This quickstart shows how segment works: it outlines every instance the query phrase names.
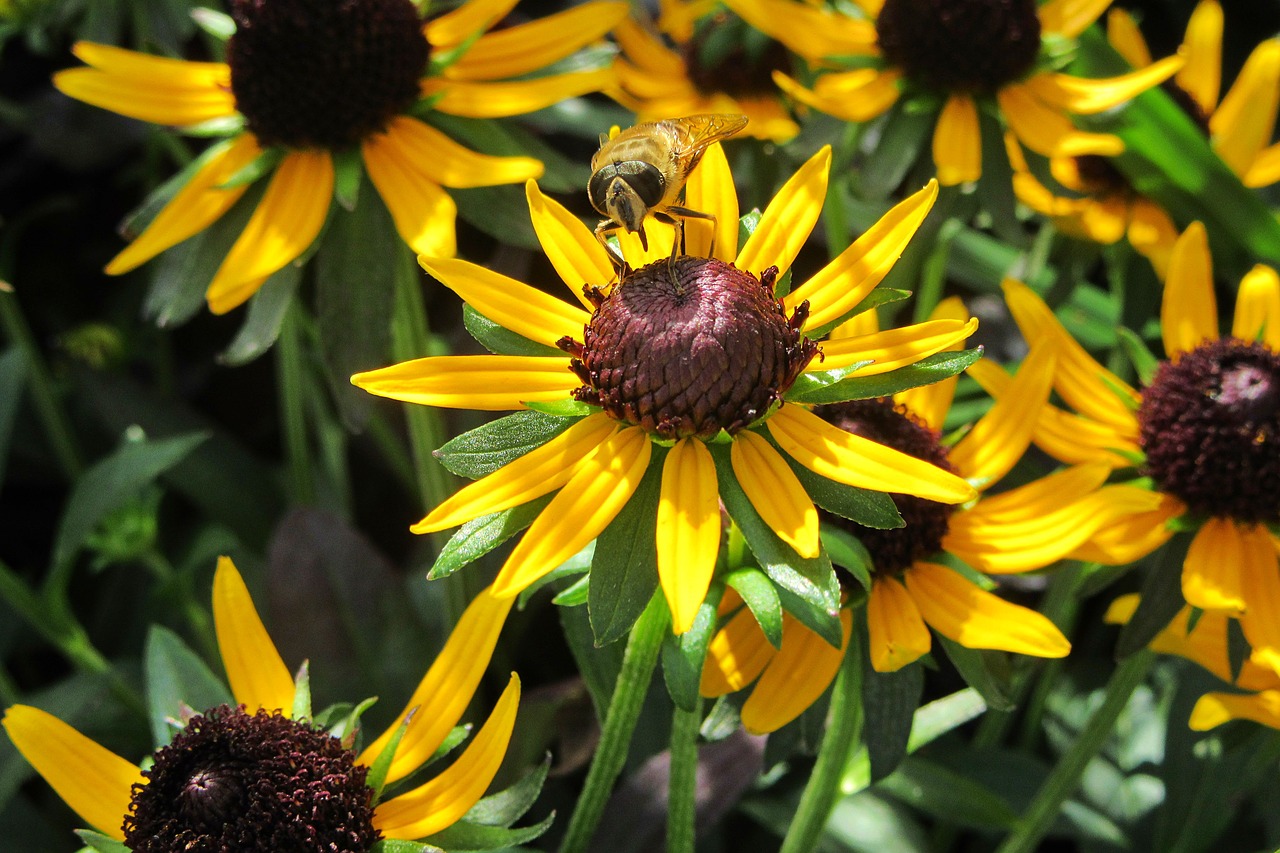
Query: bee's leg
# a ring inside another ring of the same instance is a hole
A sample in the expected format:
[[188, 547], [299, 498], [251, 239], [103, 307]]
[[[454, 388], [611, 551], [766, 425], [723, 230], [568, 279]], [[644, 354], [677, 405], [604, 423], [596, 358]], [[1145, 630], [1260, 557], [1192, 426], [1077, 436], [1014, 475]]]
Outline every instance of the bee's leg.
[[616, 231], [619, 226], [610, 219], [600, 221], [594, 230], [595, 236], [605, 250], [617, 272], [621, 275], [627, 265], [625, 259], [617, 248], [608, 242], [606, 232]]
[[[708, 253], [708, 257], [714, 256], [715, 240], [715, 231], [718, 221], [715, 215], [679, 206], [671, 206], [666, 209], [666, 212], [674, 217], [679, 217], [706, 220], [712, 222], [712, 235]], [[683, 222], [681, 228], [681, 234], [683, 234]]]

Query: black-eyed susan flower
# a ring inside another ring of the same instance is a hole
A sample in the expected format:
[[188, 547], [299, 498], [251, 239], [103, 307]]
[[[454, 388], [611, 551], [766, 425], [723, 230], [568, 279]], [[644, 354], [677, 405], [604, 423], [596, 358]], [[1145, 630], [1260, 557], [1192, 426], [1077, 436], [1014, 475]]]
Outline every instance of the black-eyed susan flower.
[[[1199, 665], [1220, 679], [1244, 692], [1210, 692], [1198, 698], [1189, 719], [1190, 729], [1206, 731], [1234, 719], [1250, 720], [1280, 730], [1280, 676], [1268, 665], [1260, 662], [1252, 655], [1241, 661], [1237, 670], [1233, 669], [1229, 647], [1229, 617], [1221, 613], [1203, 612], [1193, 615], [1191, 608], [1185, 606], [1148, 645], [1157, 652], [1183, 657]], [[1105, 617], [1107, 622], [1124, 623], [1131, 619], [1140, 601], [1137, 594], [1117, 598], [1109, 607]]]
[[771, 74], [775, 71], [789, 70], [790, 55], [783, 45], [744, 23], [740, 18], [706, 0], [667, 0], [661, 4], [657, 23], [630, 17], [613, 31], [621, 52], [615, 63], [619, 87], [613, 97], [637, 114], [639, 122], [703, 113], [746, 114], [750, 120], [745, 133], [780, 143], [794, 137], [800, 129], [791, 117]]
[[867, 122], [885, 113], [903, 98], [917, 100], [937, 113], [931, 152], [940, 184], [953, 185], [979, 179], [982, 169], [980, 113], [997, 114], [1025, 146], [1048, 157], [1119, 153], [1124, 147], [1119, 137], [1076, 129], [1070, 116], [1095, 114], [1115, 107], [1175, 73], [1181, 61], [1173, 57], [1127, 75], [1106, 79], [1084, 79], [1058, 72], [1053, 57], [1103, 13], [1111, 0], [1051, 0], [1038, 8], [1035, 0], [994, 3], [983, 0], [857, 0], [862, 18], [792, 0], [726, 0], [726, 5], [753, 26], [772, 36], [819, 68], [845, 63], [851, 69], [820, 74], [810, 88], [779, 72], [775, 81], [799, 102], [846, 121]]
[[[929, 210], [938, 191], [933, 183], [899, 204], [825, 267], [778, 300], [774, 292], [817, 220], [826, 189], [831, 150], [822, 148], [782, 187], [741, 249], [737, 233], [738, 205], [724, 153], [718, 145], [710, 147], [686, 188], [688, 205], [716, 215], [715, 257], [705, 257], [711, 229], [688, 229], [688, 255], [669, 260], [674, 229], [649, 219], [646, 251], [635, 234], [620, 234], [621, 251], [629, 266], [616, 286], [609, 256], [587, 227], [529, 183], [527, 189], [534, 227], [551, 262], [582, 305], [566, 303], [510, 278], [460, 260], [423, 259], [423, 266], [487, 319], [535, 344], [538, 354], [425, 358], [357, 375], [351, 381], [372, 393], [419, 404], [494, 410], [579, 403], [580, 411], [560, 422], [559, 434], [458, 492], [412, 528], [418, 532], [438, 531], [504, 511], [558, 490], [505, 561], [493, 587], [496, 595], [514, 595], [538, 580], [600, 535], [628, 502], [651, 466], [661, 469], [656, 505], [656, 572], [678, 633], [688, 630], [712, 580], [721, 538], [719, 498], [726, 486], [745, 493], [747, 503], [796, 562], [822, 557], [815, 505], [787, 461], [838, 484], [883, 492], [905, 492], [952, 504], [970, 499], [975, 491], [962, 479], [925, 462], [830, 425], [794, 399], [800, 380], [862, 366], [854, 375], [881, 374], [941, 351], [969, 335], [975, 324], [945, 319], [868, 338], [818, 343], [815, 339], [854, 312], [887, 273]], [[834, 619], [838, 604], [829, 562], [830, 586], [824, 606]]]
[[417, 252], [437, 256], [454, 255], [456, 204], [444, 189], [517, 183], [542, 174], [542, 163], [529, 157], [494, 157], [471, 151], [422, 118], [431, 111], [476, 119], [514, 116], [605, 87], [614, 77], [608, 69], [518, 79], [549, 65], [605, 34], [626, 12], [625, 3], [597, 2], [501, 31], [485, 32], [514, 7], [517, 0], [473, 0], [424, 23], [411, 0], [371, 0], [315, 6], [290, 0], [234, 0], [231, 11], [237, 28], [226, 44], [226, 62], [184, 62], [82, 41], [73, 50], [88, 66], [55, 74], [54, 85], [70, 96], [142, 121], [200, 131], [226, 126], [230, 135], [203, 156], [199, 167], [135, 240], [106, 266], [109, 274], [123, 274], [201, 231], [223, 216], [260, 176], [270, 175], [255, 209], [208, 284], [206, 296], [211, 311], [223, 313], [243, 303], [272, 274], [301, 257], [321, 234], [338, 188], [357, 185], [362, 167], [388, 208], [401, 238]]
[[[229, 559], [221, 558], [214, 578], [213, 609], [219, 647], [235, 703], [189, 717], [184, 728], [154, 754], [145, 771], [40, 709], [18, 704], [6, 710], [2, 725], [17, 748], [69, 806], [92, 828], [136, 851], [209, 850], [266, 851], [303, 850], [369, 850], [377, 839], [420, 839], [454, 825], [480, 798], [502, 763], [515, 719], [521, 687], [514, 673], [490, 717], [466, 749], [447, 769], [391, 798], [378, 800], [383, 786], [403, 780], [433, 757], [465, 710], [487, 665], [511, 602], [484, 592], [470, 605], [400, 716], [401, 723], [356, 753], [350, 739], [337, 738], [295, 715], [295, 683], [259, 618], [243, 581]], [[367, 779], [375, 764], [386, 773], [376, 792]], [[381, 754], [399, 736], [388, 764]]]
[[[1230, 335], [1220, 335], [1208, 242], [1203, 226], [1194, 222], [1180, 237], [1171, 256], [1161, 312], [1161, 330], [1166, 357], [1141, 393], [1096, 362], [1065, 330], [1042, 300], [1026, 285], [1006, 281], [1005, 292], [1011, 312], [1028, 340], [1052, 339], [1060, 353], [1053, 387], [1074, 412], [1046, 406], [1038, 418], [1035, 442], [1050, 454], [1066, 462], [1100, 460], [1116, 468], [1136, 467], [1146, 480], [1105, 488], [1117, 496], [1148, 487], [1161, 496], [1158, 508], [1125, 514], [1103, 527], [1074, 556], [1122, 566], [1163, 546], [1176, 527], [1196, 530], [1182, 568], [1182, 595], [1192, 607], [1238, 616], [1259, 661], [1280, 669], [1280, 570], [1276, 538], [1269, 529], [1280, 517], [1280, 279], [1271, 268], [1257, 265], [1241, 280]], [[1007, 390], [1005, 380], [980, 367], [970, 372], [997, 399]]]

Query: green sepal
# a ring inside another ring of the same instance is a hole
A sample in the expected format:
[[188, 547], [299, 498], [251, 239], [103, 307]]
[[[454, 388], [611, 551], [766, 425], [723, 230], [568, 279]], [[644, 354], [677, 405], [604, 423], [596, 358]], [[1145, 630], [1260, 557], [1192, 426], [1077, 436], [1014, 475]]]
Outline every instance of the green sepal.
[[309, 660], [304, 660], [295, 674], [294, 681], [295, 689], [291, 712], [291, 718], [298, 721], [305, 721], [310, 720], [312, 715], [310, 682], [309, 677]]
[[1007, 653], [991, 650], [970, 649], [936, 633], [934, 638], [941, 646], [966, 683], [978, 692], [989, 708], [998, 711], [1008, 711], [1014, 709], [1012, 674]]
[[813, 502], [822, 509], [865, 526], [880, 529], [897, 529], [906, 525], [889, 494], [839, 483], [814, 472], [798, 462], [779, 447], [766, 430], [760, 432], [772, 444], [789, 466]]
[[526, 774], [517, 782], [505, 789], [482, 798], [464, 815], [464, 820], [474, 824], [507, 827], [525, 815], [537, 800], [548, 775], [551, 764], [551, 756], [547, 755], [541, 764]]
[[775, 648], [781, 648], [783, 617], [781, 603], [778, 592], [773, 583], [759, 568], [752, 566], [745, 566], [725, 574], [723, 579], [725, 584], [738, 593], [755, 619], [766, 639]]
[[461, 820], [446, 829], [427, 838], [427, 842], [449, 851], [482, 851], [499, 850], [518, 846], [532, 841], [543, 835], [550, 827], [556, 815], [553, 811], [542, 821], [532, 826], [516, 829], [484, 825]]
[[190, 16], [199, 29], [221, 42], [226, 42], [237, 30], [234, 19], [229, 15], [217, 10], [205, 7], [197, 7], [190, 10]]
[[377, 702], [377, 697], [369, 697], [354, 705], [340, 704], [326, 708], [314, 718], [313, 723], [341, 742], [345, 748], [352, 749], [356, 743], [360, 729], [360, 722], [363, 714]]
[[148, 716], [154, 746], [165, 746], [170, 741], [173, 732], [170, 721], [183, 705], [200, 710], [212, 708], [222, 704], [230, 704], [234, 701], [230, 690], [186, 644], [180, 636], [164, 626], [152, 625], [147, 634], [143, 658]]
[[218, 358], [220, 363], [231, 366], [241, 366], [254, 360], [269, 350], [278, 338], [284, 318], [293, 300], [301, 279], [301, 268], [290, 263], [271, 275], [250, 299], [245, 317], [236, 336]]
[[586, 403], [571, 399], [564, 399], [556, 401], [531, 401], [524, 403], [529, 409], [553, 416], [564, 418], [578, 418], [599, 412], [600, 408]]
[[425, 842], [396, 839], [381, 839], [373, 844], [370, 849], [370, 853], [447, 853], [441, 848]]
[[517, 597], [517, 603], [522, 609], [532, 597], [542, 588], [553, 584], [560, 580], [582, 574], [587, 574], [594, 554], [595, 540], [591, 540], [584, 548], [551, 571], [529, 584]]
[[1185, 560], [1193, 535], [1184, 531], [1175, 535], [1149, 558], [1141, 589], [1139, 603], [1132, 616], [1122, 629], [1116, 645], [1116, 658], [1124, 658], [1145, 648], [1172, 620], [1185, 604], [1182, 594], [1181, 579]]
[[517, 533], [529, 526], [552, 499], [552, 495], [544, 495], [519, 506], [477, 518], [463, 524], [444, 546], [428, 574], [428, 581], [446, 577], [464, 567], [500, 545]]
[[919, 705], [923, 689], [923, 667], [916, 661], [894, 672], [877, 672], [871, 667], [869, 659], [864, 659], [862, 694], [863, 726], [862, 737], [868, 751], [872, 784], [888, 776], [905, 758], [914, 715]]
[[130, 849], [121, 841], [116, 840], [90, 829], [75, 829], [75, 833], [88, 848], [99, 853], [131, 853]]
[[589, 570], [570, 585], [555, 595], [552, 600], [553, 605], [564, 607], [576, 607], [588, 604], [589, 600], [591, 575]]
[[826, 404], [890, 396], [901, 391], [934, 383], [958, 374], [981, 358], [983, 351], [982, 346], [971, 349], [937, 353], [911, 365], [901, 367], [887, 373], [864, 377], [838, 378], [834, 383], [828, 383], [824, 374], [838, 371], [804, 373], [784, 396], [787, 401], [808, 404]]
[[1117, 334], [1120, 345], [1134, 367], [1140, 386], [1150, 386], [1161, 361], [1151, 351], [1144, 340], [1133, 331], [1125, 327], [1118, 327]]
[[233, 115], [216, 117], [194, 125], [184, 127], [182, 131], [184, 135], [202, 138], [231, 137], [245, 130], [247, 122], [244, 116], [237, 113]]
[[758, 227], [762, 214], [759, 209], [754, 209], [739, 217], [739, 233], [738, 246], [743, 246]]
[[821, 524], [821, 535], [824, 546], [830, 555], [833, 564], [847, 570], [869, 593], [872, 583], [871, 572], [873, 568], [871, 556], [861, 541], [853, 534], [833, 524]]
[[522, 356], [566, 358], [566, 354], [562, 351], [524, 337], [494, 322], [478, 312], [468, 304], [463, 305], [463, 318], [464, 326], [473, 338], [493, 354]]
[[286, 155], [286, 149], [277, 146], [264, 149], [250, 162], [238, 170], [216, 188], [227, 190], [245, 186], [253, 183], [272, 171], [282, 162]]
[[365, 784], [373, 790], [373, 800], [375, 804], [380, 800], [386, 783], [386, 778], [398, 748], [414, 715], [418, 712], [419, 708], [414, 708], [401, 719], [387, 744], [379, 753], [369, 768]]
[[658, 584], [656, 535], [658, 506], [665, 449], [655, 446], [648, 466], [636, 490], [598, 538], [590, 571], [591, 579], [588, 609], [596, 647], [606, 645], [626, 636], [649, 602]]
[[332, 156], [335, 174], [334, 193], [335, 201], [346, 211], [351, 212], [356, 209], [360, 195], [360, 189], [364, 173], [363, 161], [360, 151], [354, 147], [333, 152]]
[[560, 435], [576, 422], [576, 418], [555, 417], [536, 411], [520, 411], [490, 422], [450, 440], [434, 452], [436, 459], [451, 473], [474, 480], [487, 476]]
[[852, 318], [879, 306], [906, 300], [912, 296], [912, 291], [889, 287], [876, 287], [862, 300], [847, 312], [839, 317], [823, 325], [805, 329], [804, 333], [806, 337], [816, 340], [821, 339], [838, 326]]
[[724, 587], [713, 583], [706, 598], [700, 605], [691, 628], [681, 636], [668, 632], [664, 639], [661, 651], [664, 680], [669, 696], [677, 707], [685, 711], [692, 712], [698, 709], [702, 671], [711, 640], [717, 630], [717, 608]]

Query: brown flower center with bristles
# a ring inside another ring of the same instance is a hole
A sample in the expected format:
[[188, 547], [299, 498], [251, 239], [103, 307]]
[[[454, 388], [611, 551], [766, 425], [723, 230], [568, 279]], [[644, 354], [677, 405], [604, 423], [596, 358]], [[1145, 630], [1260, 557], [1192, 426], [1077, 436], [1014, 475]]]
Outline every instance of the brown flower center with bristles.
[[685, 256], [656, 262], [626, 274], [608, 295], [593, 287], [586, 290], [596, 307], [581, 343], [566, 337], [557, 344], [572, 356], [571, 368], [584, 384], [573, 393], [576, 399], [600, 406], [612, 417], [667, 440], [695, 435], [706, 439], [724, 430], [733, 434], [766, 414], [817, 352], [817, 346], [800, 332], [809, 310], [805, 301], [788, 317], [773, 291], [777, 268], [766, 269], [759, 278], [715, 259]]
[[[891, 497], [905, 523], [905, 527], [890, 529], [871, 528], [818, 510], [823, 517], [856, 535], [870, 553], [873, 572], [883, 575], [897, 575], [918, 561], [937, 554], [948, 530], [949, 518], [955, 507], [915, 496], [891, 493]], [[944, 470], [954, 472], [937, 434], [887, 397], [821, 406], [815, 409], [816, 414], [841, 429], [931, 463]]]
[[1280, 520], [1280, 355], [1263, 345], [1226, 337], [1200, 346], [1159, 367], [1150, 386], [1144, 390], [1138, 414], [1142, 447], [1146, 455], [1145, 471], [1160, 489], [1182, 500], [1194, 515], [1226, 517], [1245, 523], [1274, 523]]
[[1041, 28], [1035, 0], [885, 0], [876, 23], [880, 49], [888, 61], [903, 70], [909, 80], [930, 89], [947, 92], [990, 93], [1025, 76], [1034, 67], [1041, 45]]
[[231, 86], [237, 106], [261, 144], [300, 149], [342, 150], [355, 146], [371, 134], [384, 129], [391, 118], [415, 102], [429, 52], [418, 11], [410, 0], [232, 0], [232, 13], [238, 28], [227, 44], [227, 60], [231, 69]]
[[1134, 193], [1134, 189], [1124, 174], [1119, 171], [1109, 158], [1096, 155], [1082, 155], [1074, 158], [1083, 191], [1092, 196], [1106, 198], [1118, 196], [1127, 196]]
[[263, 709], [250, 716], [241, 708], [219, 707], [191, 719], [183, 731], [155, 754], [153, 766], [142, 773], [147, 782], [133, 785], [130, 812], [124, 819], [125, 843], [133, 853], [178, 853], [228, 851], [239, 853], [279, 853], [283, 851], [331, 851], [335, 853], [366, 853], [381, 836], [372, 824], [372, 789], [366, 785], [367, 768], [356, 764], [354, 752], [326, 733]]
[[681, 48], [688, 76], [695, 89], [705, 97], [724, 94], [734, 98], [746, 98], [778, 95], [772, 76], [774, 70], [788, 70], [788, 53], [782, 44], [759, 33], [740, 19], [720, 10], [697, 23], [694, 34]]

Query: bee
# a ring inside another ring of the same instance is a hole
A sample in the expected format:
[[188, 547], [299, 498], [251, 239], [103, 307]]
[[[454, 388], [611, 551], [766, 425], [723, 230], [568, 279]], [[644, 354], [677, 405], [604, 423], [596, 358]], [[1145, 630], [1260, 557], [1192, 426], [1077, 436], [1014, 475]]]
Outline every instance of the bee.
[[676, 256], [683, 242], [683, 217], [715, 221], [714, 215], [693, 210], [682, 206], [685, 183], [709, 146], [735, 134], [748, 124], [747, 116], [732, 114], [700, 114], [640, 124], [622, 131], [611, 138], [602, 134], [600, 147], [592, 159], [588, 194], [593, 207], [608, 218], [601, 221], [595, 230], [596, 237], [617, 261], [621, 261], [606, 241], [606, 233], [621, 228], [639, 235], [643, 248], [648, 249], [643, 223], [649, 214], [677, 229], [671, 257]]

